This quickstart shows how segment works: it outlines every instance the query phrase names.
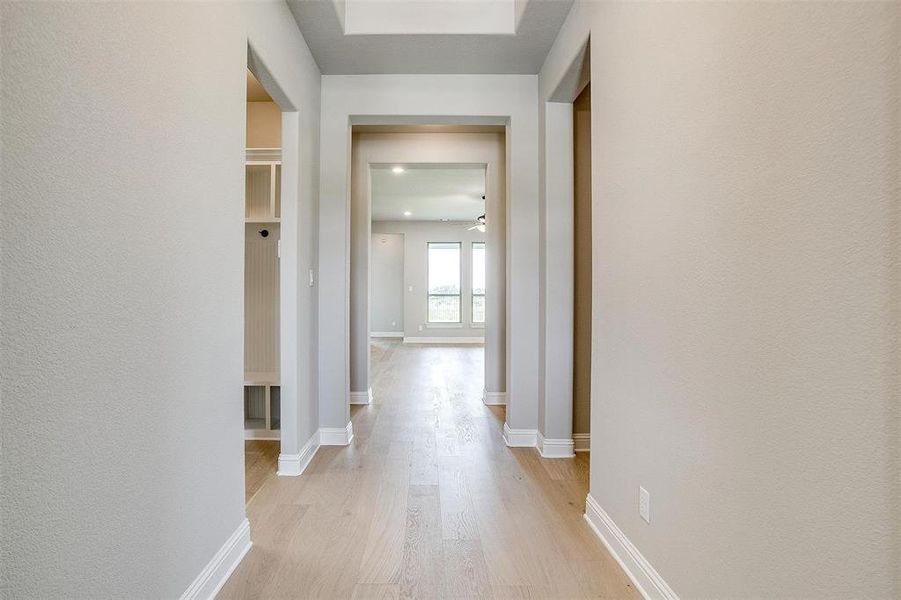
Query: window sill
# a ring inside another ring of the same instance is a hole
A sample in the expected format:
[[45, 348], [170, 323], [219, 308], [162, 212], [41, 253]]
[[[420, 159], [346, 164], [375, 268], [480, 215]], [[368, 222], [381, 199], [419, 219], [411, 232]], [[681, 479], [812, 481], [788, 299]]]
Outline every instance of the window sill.
[[426, 323], [425, 327], [429, 329], [459, 329], [463, 328], [463, 323]]

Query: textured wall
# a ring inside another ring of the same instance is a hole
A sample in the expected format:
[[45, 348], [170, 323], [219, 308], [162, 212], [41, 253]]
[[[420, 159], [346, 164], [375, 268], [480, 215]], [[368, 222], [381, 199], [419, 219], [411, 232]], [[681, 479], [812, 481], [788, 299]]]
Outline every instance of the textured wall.
[[315, 97], [306, 126], [305, 155], [315, 176], [316, 120], [318, 116], [318, 72], [287, 8], [281, 3], [216, 4], [158, 3], [33, 3], [0, 4], [2, 19], [2, 223], [2, 426], [2, 566], [2, 596], [20, 598], [174, 598], [182, 593], [244, 519], [242, 413], [242, 310], [245, 81], [248, 37], [297, 108]]
[[[542, 72], [542, 90], [551, 89], [590, 32], [593, 130], [594, 288], [591, 493], [681, 597], [897, 597], [899, 593], [899, 233], [899, 12], [897, 3], [703, 3], [577, 3]], [[651, 493], [651, 524], [643, 523], [637, 511], [639, 484]]]

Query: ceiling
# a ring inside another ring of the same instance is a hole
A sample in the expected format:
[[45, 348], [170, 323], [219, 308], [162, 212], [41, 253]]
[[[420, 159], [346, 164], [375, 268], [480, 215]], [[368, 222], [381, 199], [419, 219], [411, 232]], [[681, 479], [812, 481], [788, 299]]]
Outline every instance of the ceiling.
[[[472, 222], [485, 212], [485, 203], [482, 197], [485, 192], [485, 167], [481, 165], [421, 165], [411, 164], [393, 165], [371, 165], [372, 221], [393, 221], [402, 220], [425, 221], [439, 221], [443, 220]], [[392, 169], [399, 166], [405, 169], [402, 173], [394, 173]], [[409, 211], [411, 215], [404, 215], [405, 211]]]
[[[460, 28], [454, 25], [452, 33], [440, 33], [442, 20], [437, 18], [396, 20], [395, 30], [405, 28], [418, 33], [362, 33], [345, 34], [345, 17], [351, 14], [346, 6], [375, 0], [286, 0], [319, 67], [323, 74], [534, 74], [538, 72], [574, 0], [510, 0], [510, 33], [486, 33], [484, 27], [478, 27], [479, 33], [459, 33]], [[462, 0], [381, 0], [381, 4], [397, 12], [397, 6], [407, 6], [410, 13], [429, 9], [452, 10], [454, 6], [463, 4]], [[387, 27], [384, 18], [377, 20], [370, 9], [371, 32]], [[358, 23], [365, 17], [359, 16], [353, 31], [367, 31]], [[492, 0], [467, 0], [471, 2], [488, 2]], [[479, 20], [470, 18], [474, 26]], [[425, 29], [435, 33], [421, 33]]]

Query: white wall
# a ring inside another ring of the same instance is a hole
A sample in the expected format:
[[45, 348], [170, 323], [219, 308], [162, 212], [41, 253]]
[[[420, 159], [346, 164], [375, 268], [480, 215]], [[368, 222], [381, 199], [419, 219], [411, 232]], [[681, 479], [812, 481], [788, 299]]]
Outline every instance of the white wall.
[[322, 424], [327, 427], [345, 427], [349, 419], [349, 342], [350, 164], [350, 123], [449, 123], [490, 124], [507, 123], [507, 208], [507, 349], [506, 389], [508, 400], [507, 420], [511, 427], [535, 429], [537, 422], [538, 217], [537, 212], [537, 75], [362, 75], [358, 76], [336, 75], [322, 77], [322, 105], [320, 227], [320, 344], [319, 381]]
[[[899, 597], [899, 584], [899, 319], [899, 15], [897, 3], [576, 3], [541, 73], [541, 100], [547, 100], [590, 31], [593, 135], [594, 286], [591, 494], [680, 597]], [[638, 485], [651, 492], [651, 524], [640, 520], [637, 509]]]
[[[485, 326], [473, 327], [471, 318], [472, 268], [472, 243], [485, 241], [487, 235], [476, 230], [468, 231], [471, 222], [382, 221], [372, 222], [373, 250], [383, 233], [402, 233], [405, 259], [403, 265], [403, 322], [402, 329], [405, 338], [426, 337], [485, 337]], [[428, 246], [429, 242], [461, 242], [461, 272], [462, 326], [429, 325], [427, 321], [428, 273]], [[373, 277], [370, 284], [372, 297], [375, 298], [384, 280], [376, 276], [375, 257], [373, 252]], [[372, 331], [381, 331], [373, 324]]]
[[372, 333], [394, 333], [403, 334], [404, 328], [405, 293], [404, 278], [404, 235], [400, 233], [381, 233], [372, 236], [370, 256], [371, 272], [370, 301], [370, 328]]
[[448, 164], [475, 163], [485, 166], [485, 214], [489, 226], [485, 237], [488, 251], [487, 280], [493, 291], [486, 299], [486, 326], [483, 332], [485, 339], [485, 390], [496, 394], [506, 391], [506, 256], [507, 252], [506, 209], [506, 147], [504, 134], [496, 132], [450, 132], [440, 131], [424, 133], [356, 133], [352, 134], [351, 197], [349, 348], [350, 391], [360, 392], [369, 389], [369, 293], [370, 288], [369, 257], [371, 221], [370, 164]]
[[[2, 3], [2, 161], [0, 227], [2, 238], [2, 445], [2, 595], [20, 598], [174, 598], [184, 591], [244, 519], [242, 368], [245, 92], [248, 38], [300, 115], [301, 131], [294, 150], [304, 166], [298, 183], [301, 219], [312, 213], [317, 177], [319, 74], [286, 6], [281, 3], [214, 4], [168, 3]], [[298, 268], [305, 273], [315, 234], [309, 222], [296, 225], [306, 238]], [[310, 298], [301, 295], [294, 321], [309, 332]], [[317, 424], [316, 406], [305, 406], [299, 422]]]

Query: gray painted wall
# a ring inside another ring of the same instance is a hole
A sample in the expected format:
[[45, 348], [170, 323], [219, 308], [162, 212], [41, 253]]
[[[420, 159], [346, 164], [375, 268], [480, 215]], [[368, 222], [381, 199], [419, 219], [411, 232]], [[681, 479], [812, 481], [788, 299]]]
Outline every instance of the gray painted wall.
[[[406, 338], [425, 337], [484, 337], [485, 327], [471, 327], [471, 288], [472, 242], [485, 242], [486, 234], [476, 230], [468, 231], [471, 222], [396, 221], [392, 222], [372, 222], [373, 248], [383, 233], [401, 233], [404, 241], [403, 282], [403, 331]], [[427, 320], [427, 289], [428, 275], [427, 246], [428, 242], [460, 242], [462, 251], [461, 281], [462, 285], [462, 326], [428, 325]], [[373, 277], [371, 283], [373, 299], [380, 284], [373, 265]], [[485, 303], [492, 292], [490, 280]], [[381, 331], [373, 326], [372, 331]]]
[[[544, 102], [591, 33], [594, 283], [590, 493], [682, 598], [849, 598], [897, 598], [901, 593], [899, 435], [899, 291], [901, 287], [899, 209], [899, 30], [899, 3], [576, 3], [539, 77]], [[650, 525], [638, 517], [638, 486], [650, 491]]]
[[[306, 275], [315, 238], [310, 216], [317, 178], [319, 73], [284, 3], [5, 3], [0, 4], [2, 65], [0, 236], [2, 240], [1, 426], [3, 459], [0, 487], [0, 595], [18, 598], [174, 598], [180, 596], [244, 519], [242, 391], [245, 86], [248, 38], [301, 116], [301, 134], [293, 151], [302, 158], [298, 228], [307, 255], [296, 267]], [[299, 295], [294, 322], [309, 333], [310, 297]], [[318, 422], [308, 402], [298, 422]], [[309, 385], [309, 370], [299, 377]]]
[[393, 332], [403, 334], [404, 328], [404, 235], [396, 233], [374, 233], [371, 239], [370, 266], [371, 271], [370, 294], [370, 332]]

